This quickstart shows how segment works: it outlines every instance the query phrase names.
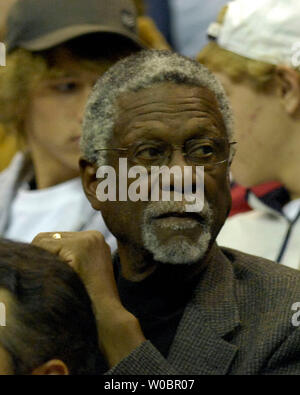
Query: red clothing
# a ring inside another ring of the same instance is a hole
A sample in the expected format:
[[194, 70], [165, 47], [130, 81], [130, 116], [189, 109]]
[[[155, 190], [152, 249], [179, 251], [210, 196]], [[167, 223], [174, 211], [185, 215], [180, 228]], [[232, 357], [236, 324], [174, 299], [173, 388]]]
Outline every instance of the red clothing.
[[237, 184], [234, 184], [231, 190], [232, 198], [232, 207], [229, 217], [234, 215], [252, 210], [250, 206], [247, 203], [247, 194], [250, 189], [257, 197], [262, 197], [272, 191], [278, 189], [282, 185], [277, 182], [271, 182], [269, 183], [262, 184], [249, 189], [241, 186]]

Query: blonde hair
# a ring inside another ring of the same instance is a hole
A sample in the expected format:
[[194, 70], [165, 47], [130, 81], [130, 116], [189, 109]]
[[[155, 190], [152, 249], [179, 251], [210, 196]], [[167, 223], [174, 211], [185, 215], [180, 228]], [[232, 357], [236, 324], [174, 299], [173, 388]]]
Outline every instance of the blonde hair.
[[137, 12], [137, 14], [139, 17], [144, 15], [146, 10], [146, 9], [145, 5], [144, 0], [134, 0], [134, 2]]
[[11, 55], [7, 57], [7, 63], [6, 67], [0, 69], [0, 122], [8, 128], [11, 129], [18, 129], [23, 119], [30, 92], [34, 85], [45, 76], [47, 69], [47, 65], [46, 61], [42, 56], [34, 55], [27, 51], [22, 49], [18, 49]]
[[134, 0], [135, 5], [137, 10], [137, 16], [138, 14], [137, 23], [138, 33], [141, 41], [145, 44], [146, 47], [159, 50], [172, 49], [164, 36], [160, 31], [156, 25], [155, 21], [151, 17], [147, 16], [147, 4], [145, 4], [144, 0]]
[[[8, 132], [23, 136], [23, 125], [25, 116], [31, 93], [38, 85], [39, 82], [45, 79], [64, 77], [65, 72], [62, 67], [55, 66], [55, 57], [52, 50], [42, 54], [30, 52], [24, 49], [17, 49], [12, 54], [7, 57], [7, 66], [0, 69], [0, 125]], [[88, 59], [77, 56], [76, 62], [84, 68], [93, 71], [103, 73], [103, 61], [93, 60]], [[110, 68], [108, 63], [107, 68]]]
[[274, 80], [276, 68], [276, 66], [274, 65], [250, 59], [226, 50], [222, 48], [215, 42], [211, 42], [198, 54], [197, 59], [198, 61], [214, 71], [220, 71], [225, 73], [233, 80], [237, 82], [247, 78], [254, 85], [256, 89], [265, 89], [270, 86]]

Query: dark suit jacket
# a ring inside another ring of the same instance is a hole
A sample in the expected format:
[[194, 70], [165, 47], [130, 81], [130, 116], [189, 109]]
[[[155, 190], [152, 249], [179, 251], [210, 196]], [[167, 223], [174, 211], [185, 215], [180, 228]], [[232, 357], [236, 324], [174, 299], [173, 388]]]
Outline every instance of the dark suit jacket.
[[233, 250], [215, 247], [215, 256], [205, 272], [195, 290], [193, 299], [187, 304], [166, 360], [148, 340], [142, 344], [116, 366], [105, 374], [112, 375], [177, 375], [181, 374], [210, 375], [300, 374], [300, 327], [292, 325], [292, 318], [295, 313], [292, 309], [293, 304], [300, 301], [300, 272], [269, 261]]

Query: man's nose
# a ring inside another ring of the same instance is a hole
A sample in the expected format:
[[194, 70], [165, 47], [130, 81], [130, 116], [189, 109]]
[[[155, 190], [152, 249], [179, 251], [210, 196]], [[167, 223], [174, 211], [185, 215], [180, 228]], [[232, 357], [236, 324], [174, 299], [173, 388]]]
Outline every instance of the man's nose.
[[170, 191], [174, 191], [178, 189], [178, 185], [180, 185], [178, 178], [181, 178], [181, 191], [183, 193], [185, 187], [185, 191], [191, 190], [191, 192], [195, 190], [196, 184], [196, 175], [195, 166], [190, 165], [186, 160], [186, 156], [184, 154], [181, 149], [175, 149], [173, 153], [171, 160], [169, 164], [169, 168], [175, 167], [179, 170], [175, 172], [174, 171], [175, 175], [171, 174], [170, 181]]

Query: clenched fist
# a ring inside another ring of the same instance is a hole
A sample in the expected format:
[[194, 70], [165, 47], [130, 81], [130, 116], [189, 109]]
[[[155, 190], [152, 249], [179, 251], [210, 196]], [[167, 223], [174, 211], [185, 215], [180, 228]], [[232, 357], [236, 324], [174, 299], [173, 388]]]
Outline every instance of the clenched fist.
[[102, 234], [97, 231], [87, 231], [83, 232], [40, 233], [34, 239], [32, 243], [53, 253], [69, 264], [78, 274], [81, 278], [92, 300], [103, 298], [108, 302], [121, 304], [118, 293], [114, 277], [110, 247], [106, 243]]
[[100, 347], [108, 363], [112, 367], [118, 363], [145, 340], [138, 321], [132, 314], [125, 309], [121, 302], [114, 277], [112, 261], [110, 249], [101, 233], [96, 231], [86, 231], [84, 232], [62, 232], [40, 233], [34, 239], [32, 244], [47, 250], [56, 255], [69, 264], [78, 274], [81, 278], [88, 292], [92, 302], [97, 324]]

